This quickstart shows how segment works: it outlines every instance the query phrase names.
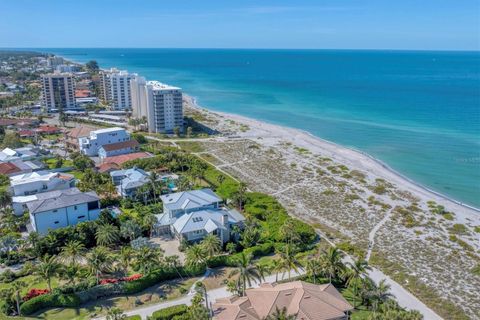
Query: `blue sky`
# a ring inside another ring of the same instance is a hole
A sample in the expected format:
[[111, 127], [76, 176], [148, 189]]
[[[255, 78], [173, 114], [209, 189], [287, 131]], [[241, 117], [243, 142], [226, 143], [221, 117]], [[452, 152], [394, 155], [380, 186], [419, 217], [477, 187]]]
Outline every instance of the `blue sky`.
[[224, 0], [67, 0], [0, 0], [0, 47], [146, 47], [239, 48], [327, 48], [350, 49], [416, 49], [439, 50], [480, 50], [480, 0], [297, 0], [293, 1], [271, 0], [240, 0], [236, 1]]

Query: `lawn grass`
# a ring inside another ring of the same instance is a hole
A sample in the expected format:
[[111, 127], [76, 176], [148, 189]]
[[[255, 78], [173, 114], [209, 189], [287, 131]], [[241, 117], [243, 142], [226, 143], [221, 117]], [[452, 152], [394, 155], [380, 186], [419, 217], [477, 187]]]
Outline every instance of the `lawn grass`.
[[[33, 275], [27, 275], [29, 276], [21, 277], [12, 282], [8, 283], [0, 283], [0, 291], [4, 289], [10, 288], [14, 282], [18, 281], [22, 281], [26, 284], [24, 288], [20, 291], [22, 296], [26, 294], [29, 290], [33, 288], [40, 289], [47, 289], [48, 285], [46, 281], [41, 278], [41, 277]], [[55, 277], [52, 277], [51, 282], [52, 288], [58, 287], [59, 281], [59, 279]]]

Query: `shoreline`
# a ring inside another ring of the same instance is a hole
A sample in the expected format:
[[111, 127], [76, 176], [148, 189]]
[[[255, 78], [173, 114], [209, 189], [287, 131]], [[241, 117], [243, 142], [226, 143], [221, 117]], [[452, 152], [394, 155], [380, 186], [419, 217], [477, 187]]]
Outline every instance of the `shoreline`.
[[[363, 151], [341, 145], [314, 135], [307, 131], [301, 129], [275, 124], [233, 113], [229, 113], [221, 111], [212, 110], [199, 105], [197, 98], [184, 93], [185, 100], [190, 101], [189, 107], [209, 113], [219, 115], [241, 123], [252, 124], [258, 128], [279, 133], [283, 131], [286, 133], [293, 133], [293, 135], [288, 135], [296, 138], [290, 139], [284, 134], [278, 134], [287, 140], [298, 140], [298, 138], [306, 137], [305, 141], [311, 140], [303, 145], [306, 149], [319, 149], [333, 154], [337, 151], [338, 155], [347, 162], [354, 163], [363, 162], [363, 167], [358, 169], [386, 178], [386, 180], [402, 188], [412, 192], [414, 196], [420, 196], [425, 199], [427, 197], [439, 204], [443, 205], [448, 208], [464, 209], [459, 212], [454, 209], [455, 213], [469, 213], [461, 211], [473, 211], [476, 218], [480, 217], [480, 208], [462, 202], [432, 189], [410, 178], [394, 169], [384, 162]], [[357, 169], [355, 165], [353, 167]]]
[[[184, 97], [192, 101], [193, 107], [206, 110], [208, 112], [220, 114], [224, 116], [244, 118], [247, 121], [255, 121], [278, 127], [279, 129], [284, 128], [291, 130], [295, 130], [310, 137], [331, 145], [337, 148], [343, 148], [362, 155], [370, 160], [375, 162], [385, 170], [389, 171], [393, 175], [397, 176], [397, 178], [402, 179], [427, 193], [429, 193], [443, 200], [473, 211], [480, 213], [480, 207], [471, 204], [465, 203], [441, 192], [433, 189], [417, 181], [398, 171], [383, 161], [361, 150], [351, 147], [344, 146], [317, 136], [305, 130], [278, 124], [271, 123], [266, 120], [261, 120], [247, 117], [239, 114], [231, 113], [209, 109], [208, 107], [204, 107], [198, 104], [198, 99], [184, 92]], [[55, 55], [63, 58], [64, 60], [80, 65], [84, 65], [86, 64], [61, 55]], [[107, 70], [109, 69], [100, 68], [100, 70]], [[48, 53], [47, 51], [42, 53]]]

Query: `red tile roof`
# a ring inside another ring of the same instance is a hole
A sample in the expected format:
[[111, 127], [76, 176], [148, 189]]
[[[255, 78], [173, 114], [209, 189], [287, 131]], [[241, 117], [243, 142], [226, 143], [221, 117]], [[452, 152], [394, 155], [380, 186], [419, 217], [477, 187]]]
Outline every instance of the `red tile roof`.
[[21, 138], [22, 137], [30, 137], [35, 136], [35, 131], [31, 130], [22, 130], [18, 132]]
[[118, 164], [114, 163], [103, 163], [97, 168], [98, 170], [98, 172], [103, 173], [108, 172], [112, 170], [116, 170], [120, 169], [120, 166]]
[[0, 163], [0, 174], [9, 175], [14, 173], [21, 172], [22, 170], [12, 163], [6, 162], [8, 163]]
[[110, 157], [106, 157], [103, 162], [103, 164], [115, 164], [119, 166], [128, 161], [143, 158], [147, 158], [152, 157], [152, 155], [148, 153], [144, 152], [135, 152], [137, 153], [133, 153], [115, 156]]
[[134, 148], [138, 147], [139, 143], [136, 140], [132, 139], [133, 140], [124, 141], [110, 144], [104, 145], [101, 147], [106, 151], [110, 151], [119, 150], [127, 148]]
[[90, 90], [82, 89], [78, 89], [80, 90], [75, 90], [75, 98], [84, 98], [89, 97], [93, 94], [92, 93]]
[[40, 133], [44, 133], [49, 134], [56, 133], [61, 131], [61, 129], [55, 126], [43, 125], [45, 126], [40, 126], [36, 131]]

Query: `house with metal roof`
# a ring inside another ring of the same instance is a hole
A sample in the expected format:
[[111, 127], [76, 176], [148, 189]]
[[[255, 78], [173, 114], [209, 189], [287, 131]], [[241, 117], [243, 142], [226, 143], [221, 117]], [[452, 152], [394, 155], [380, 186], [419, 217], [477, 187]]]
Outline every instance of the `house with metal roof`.
[[81, 192], [76, 187], [64, 190], [58, 190], [35, 195], [28, 201], [24, 203], [29, 213], [31, 225], [33, 230], [41, 234], [46, 234], [51, 229], [56, 229], [78, 224], [85, 221], [90, 221], [98, 219], [100, 212], [100, 205], [99, 198], [95, 192]]
[[135, 198], [137, 195], [137, 190], [149, 182], [150, 173], [138, 168], [134, 167], [129, 169], [121, 170], [117, 170], [110, 172], [110, 175], [114, 184], [117, 188], [119, 194], [124, 197], [129, 198]]
[[75, 186], [75, 179], [73, 175], [64, 173], [43, 171], [37, 171], [16, 175], [10, 177], [10, 188], [13, 196], [22, 196], [31, 195], [39, 193], [57, 190], [62, 190], [71, 188]]
[[202, 240], [208, 234], [213, 234], [218, 236], [223, 243], [229, 241], [231, 228], [235, 225], [243, 226], [244, 216], [237, 211], [222, 206], [222, 199], [219, 197], [210, 189], [204, 189], [173, 193], [161, 196], [164, 210], [163, 214], [157, 215], [158, 222], [155, 226], [155, 232], [158, 234], [171, 234], [178, 238], [193, 242]]

